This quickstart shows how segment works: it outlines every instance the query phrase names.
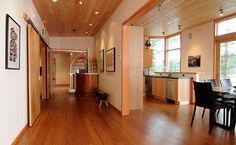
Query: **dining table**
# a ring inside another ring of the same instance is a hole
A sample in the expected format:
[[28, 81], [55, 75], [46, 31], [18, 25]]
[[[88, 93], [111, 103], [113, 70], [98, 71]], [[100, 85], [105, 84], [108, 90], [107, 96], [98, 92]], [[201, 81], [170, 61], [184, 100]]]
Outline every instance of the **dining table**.
[[236, 88], [234, 87], [213, 87], [213, 92], [217, 94], [217, 96], [221, 98], [222, 100], [227, 102], [228, 101], [229, 101], [231, 106], [233, 107], [231, 107], [230, 118], [230, 122], [229, 126], [223, 126], [230, 129], [234, 129], [235, 128], [236, 120]]

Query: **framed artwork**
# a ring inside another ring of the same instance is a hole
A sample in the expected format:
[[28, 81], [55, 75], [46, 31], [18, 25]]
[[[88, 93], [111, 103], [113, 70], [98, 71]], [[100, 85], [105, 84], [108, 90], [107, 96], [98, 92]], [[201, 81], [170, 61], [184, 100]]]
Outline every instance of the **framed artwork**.
[[104, 50], [105, 49], [101, 50], [100, 49], [99, 56], [100, 70], [100, 72], [104, 72]]
[[115, 47], [112, 48], [106, 51], [106, 71], [109, 72], [115, 72]]
[[201, 55], [197, 55], [195, 56], [188, 56], [188, 67], [200, 67]]
[[20, 68], [20, 33], [21, 29], [20, 26], [12, 17], [7, 14], [6, 17], [6, 63], [5, 68], [8, 69], [14, 69], [19, 70]]

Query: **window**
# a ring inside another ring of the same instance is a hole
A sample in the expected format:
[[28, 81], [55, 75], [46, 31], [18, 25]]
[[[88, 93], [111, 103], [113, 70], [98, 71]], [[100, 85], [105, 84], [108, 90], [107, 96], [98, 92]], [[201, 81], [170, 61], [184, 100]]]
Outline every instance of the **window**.
[[[216, 79], [230, 78], [231, 81], [233, 85], [236, 85], [236, 26], [236, 18], [235, 16], [233, 17], [224, 19], [217, 22], [216, 23], [216, 39], [217, 37], [216, 46]], [[219, 35], [224, 35], [222, 36], [217, 36]]]
[[234, 32], [236, 32], [236, 26], [235, 28], [236, 24], [236, 16], [235, 18], [229, 19], [222, 21], [221, 21], [217, 23], [217, 28], [216, 26], [217, 30], [217, 35], [222, 35]]
[[229, 41], [231, 42], [220, 43], [220, 78], [230, 78], [232, 84], [236, 84], [236, 41]]
[[176, 35], [178, 36], [169, 37], [168, 39], [167, 46], [167, 70], [169, 70], [171, 72], [180, 72], [180, 46], [181, 48], [180, 43], [180, 35]]
[[[176, 35], [168, 38], [150, 38], [151, 47], [153, 50], [153, 67], [151, 68], [151, 72], [161, 72], [165, 71], [176, 72], [180, 72], [180, 47], [181, 49], [180, 40], [180, 35]], [[166, 42], [168, 43], [165, 43]]]
[[151, 69], [152, 72], [158, 72], [163, 71], [165, 65], [164, 64], [165, 56], [164, 58], [165, 54], [164, 55], [165, 47], [165, 39], [163, 38], [150, 38], [151, 47], [153, 50], [153, 67]]

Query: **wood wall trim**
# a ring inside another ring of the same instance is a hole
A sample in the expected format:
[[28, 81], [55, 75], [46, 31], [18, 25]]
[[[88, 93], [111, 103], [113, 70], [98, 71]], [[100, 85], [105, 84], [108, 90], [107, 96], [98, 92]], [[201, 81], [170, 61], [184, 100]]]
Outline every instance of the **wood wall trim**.
[[26, 123], [25, 126], [23, 128], [17, 136], [12, 143], [12, 145], [17, 145], [19, 142], [21, 138], [25, 132], [28, 127], [28, 126]]
[[229, 33], [224, 35], [216, 36], [215, 37], [215, 41], [218, 42], [222, 42], [220, 43], [224, 42], [231, 41], [235, 40], [236, 36], [236, 32], [232, 32], [234, 33]]
[[125, 21], [121, 24], [126, 25], [132, 25], [132, 22], [142, 17], [143, 16], [159, 4], [165, 1], [163, 0], [149, 0], [148, 2], [137, 11]]
[[129, 61], [129, 51], [127, 50], [128, 44], [128, 26], [123, 25], [122, 30], [123, 31], [122, 34], [122, 54], [121, 71], [121, 109], [122, 115], [129, 115], [129, 98], [125, 97], [129, 95], [129, 91], [128, 87], [129, 81], [127, 73], [128, 75], [129, 73], [129, 65], [128, 67]]
[[225, 16], [219, 18], [214, 20], [215, 22], [219, 22], [230, 19], [234, 17], [236, 17], [236, 13], [235, 13]]

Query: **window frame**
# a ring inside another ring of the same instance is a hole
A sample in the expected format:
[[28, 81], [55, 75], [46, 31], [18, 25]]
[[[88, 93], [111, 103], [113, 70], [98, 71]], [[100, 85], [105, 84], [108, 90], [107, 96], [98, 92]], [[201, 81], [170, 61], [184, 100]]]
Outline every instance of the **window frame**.
[[218, 33], [218, 23], [221, 22], [226, 21], [233, 18], [236, 18], [236, 17], [235, 13], [234, 15], [231, 15], [214, 21], [215, 31], [215, 37], [214, 41], [215, 46], [214, 53], [214, 62], [213, 66], [214, 72], [213, 70], [214, 74], [214, 76], [219, 82], [220, 78], [220, 44], [223, 43], [232, 41], [236, 41], [236, 32], [233, 32], [221, 35], [217, 35]]
[[[178, 50], [180, 51], [180, 59], [179, 57], [180, 61], [180, 71], [178, 72], [181, 72], [181, 62], [182, 48], [181, 50], [182, 46], [182, 33], [180, 32], [170, 35], [166, 36], [149, 36], [148, 39], [150, 43], [150, 39], [164, 39], [164, 67], [167, 68], [168, 66], [168, 56], [167, 56], [169, 51], [173, 51]], [[169, 50], [168, 47], [168, 39], [172, 37], [178, 36], [179, 34], [180, 38], [180, 48], [176, 48]], [[167, 71], [163, 71], [161, 72], [165, 72]]]
[[[178, 72], [181, 72], [181, 50], [182, 44], [181, 37], [182, 39], [181, 34], [182, 33], [178, 33], [178, 34], [171, 35], [166, 38], [166, 68], [167, 66], [170, 70], [168, 60], [168, 52], [170, 52], [178, 50], [180, 51], [180, 59], [179, 57], [180, 63], [180, 71]], [[179, 48], [169, 49], [168, 50], [169, 46], [169, 43], [168, 42], [170, 38], [175, 37], [178, 36], [180, 37], [180, 47]]]
[[[164, 54], [164, 58], [163, 62], [164, 68], [166, 65], [166, 56], [165, 58], [166, 54], [166, 40], [164, 36], [150, 36], [149, 38], [148, 36], [149, 43], [150, 41], [150, 39], [164, 39], [164, 51], [163, 49]], [[152, 67], [154, 67], [153, 65]], [[152, 47], [152, 46], [151, 45], [151, 47]], [[152, 49], [152, 51], [153, 51], [153, 50]]]
[[218, 24], [221, 22], [226, 21], [231, 19], [236, 18], [236, 14], [232, 14], [234, 15], [231, 15], [218, 19], [214, 21], [215, 31], [215, 37], [225, 36], [226, 35], [236, 33], [236, 32], [232, 32], [220, 35], [218, 35]]

